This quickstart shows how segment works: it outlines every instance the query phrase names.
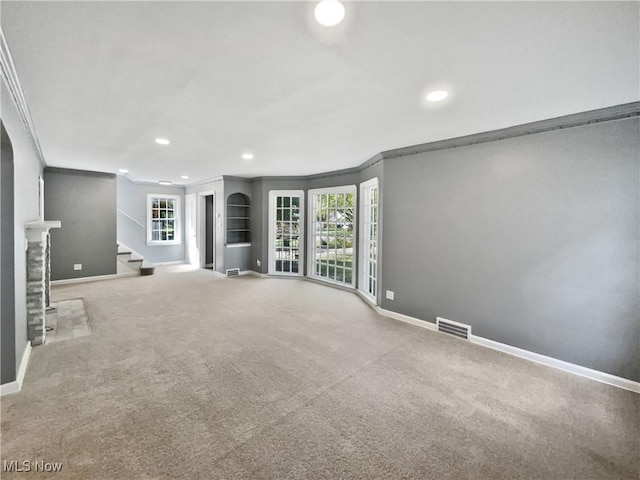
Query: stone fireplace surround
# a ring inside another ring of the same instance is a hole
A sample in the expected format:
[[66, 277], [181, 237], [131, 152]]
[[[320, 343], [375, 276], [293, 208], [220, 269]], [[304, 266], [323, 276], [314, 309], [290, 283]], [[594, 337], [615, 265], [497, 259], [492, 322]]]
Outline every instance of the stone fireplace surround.
[[26, 294], [27, 310], [27, 336], [32, 346], [43, 344], [46, 340], [45, 317], [46, 308], [50, 303], [50, 228], [61, 228], [61, 221], [36, 221], [25, 224], [27, 244], [26, 254], [27, 258], [27, 290]]

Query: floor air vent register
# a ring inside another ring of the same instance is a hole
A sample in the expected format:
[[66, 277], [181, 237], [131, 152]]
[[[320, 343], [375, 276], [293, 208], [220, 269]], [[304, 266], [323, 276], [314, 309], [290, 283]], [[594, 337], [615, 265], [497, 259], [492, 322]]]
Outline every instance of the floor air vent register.
[[240, 270], [239, 272], [239, 268], [234, 268], [236, 269], [230, 269], [226, 270], [226, 274], [228, 277], [239, 276]]
[[471, 327], [472, 326], [437, 317], [436, 322], [437, 328], [439, 332], [443, 332], [461, 338], [468, 340], [471, 334]]

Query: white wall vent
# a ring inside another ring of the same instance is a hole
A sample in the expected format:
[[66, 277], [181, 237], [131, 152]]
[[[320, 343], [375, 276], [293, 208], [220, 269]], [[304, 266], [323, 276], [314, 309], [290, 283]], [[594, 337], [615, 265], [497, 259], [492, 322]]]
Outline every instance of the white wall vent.
[[437, 317], [436, 322], [437, 327], [438, 331], [450, 334], [468, 340], [471, 335], [471, 326], [457, 322]]
[[236, 268], [232, 269], [228, 269], [226, 270], [226, 274], [228, 277], [239, 276], [240, 273], [239, 268]]

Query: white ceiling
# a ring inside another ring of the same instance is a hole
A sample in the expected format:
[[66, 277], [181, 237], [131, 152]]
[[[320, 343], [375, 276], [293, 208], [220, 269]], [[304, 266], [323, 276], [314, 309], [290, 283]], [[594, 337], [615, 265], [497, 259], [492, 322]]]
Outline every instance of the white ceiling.
[[[336, 30], [321, 28], [312, 21], [312, 2], [14, 2], [2, 0], [1, 21], [48, 165], [52, 166], [112, 172], [126, 167], [132, 180], [190, 182], [222, 174], [244, 176], [309, 174], [359, 165], [380, 151], [500, 128], [639, 100], [640, 19], [638, 2], [441, 3], [429, 2], [349, 2], [346, 21]], [[420, 100], [425, 90], [445, 87], [451, 94], [443, 103], [426, 105]], [[172, 143], [167, 148], [154, 144], [155, 137], [167, 137]], [[250, 162], [240, 158], [246, 150], [256, 155]]]

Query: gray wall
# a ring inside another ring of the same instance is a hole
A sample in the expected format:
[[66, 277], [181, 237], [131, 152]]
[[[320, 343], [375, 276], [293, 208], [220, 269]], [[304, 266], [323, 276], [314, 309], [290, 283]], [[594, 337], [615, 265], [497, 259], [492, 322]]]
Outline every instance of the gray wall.
[[[173, 262], [185, 261], [185, 244], [184, 239], [185, 231], [184, 198], [185, 188], [181, 186], [165, 186], [157, 184], [144, 184], [134, 183], [122, 175], [117, 175], [117, 240], [142, 256], [146, 260], [152, 263]], [[146, 228], [147, 222], [147, 197], [149, 193], [156, 194], [180, 195], [181, 225], [180, 244], [170, 245], [147, 245], [147, 232]]]
[[14, 248], [15, 272], [15, 359], [16, 369], [18, 369], [27, 345], [26, 306], [26, 284], [25, 223], [39, 220], [39, 178], [42, 173], [42, 165], [35, 149], [13, 102], [13, 99], [3, 80], [1, 87], [2, 122], [7, 131], [13, 147], [14, 169], [14, 185], [18, 187], [14, 191], [14, 235], [15, 239]]
[[[224, 247], [224, 264], [223, 273], [227, 269], [239, 268], [241, 272], [251, 269], [252, 245], [246, 246], [238, 246], [228, 247], [226, 239], [227, 217], [226, 212], [227, 198], [234, 193], [241, 193], [247, 195], [251, 201], [251, 206], [249, 210], [251, 216], [255, 208], [252, 193], [252, 182], [248, 179], [230, 176], [224, 176], [224, 200], [225, 210], [223, 215], [225, 236]], [[255, 233], [251, 230], [251, 239], [256, 238]]]
[[[269, 223], [269, 192], [272, 190], [302, 190], [306, 193], [308, 184], [306, 179], [302, 179], [298, 177], [268, 177], [254, 179], [252, 185], [252, 201], [254, 206], [252, 209], [252, 246], [250, 266], [255, 272], [267, 274], [268, 270], [269, 254], [268, 248]], [[261, 266], [257, 267], [257, 260], [261, 260]]]
[[[45, 220], [60, 220], [63, 228], [51, 230], [51, 280], [58, 280], [115, 274], [117, 258], [116, 227], [116, 180], [113, 174], [64, 169], [47, 168], [44, 173], [45, 187]], [[82, 270], [74, 271], [74, 264], [82, 264]]]
[[0, 383], [4, 384], [16, 380], [15, 335], [15, 291], [14, 280], [15, 276], [14, 253], [14, 180], [13, 151], [10, 140], [2, 122], [0, 122], [0, 215], [2, 228], [0, 234], [0, 312], [1, 316], [0, 327]]
[[384, 161], [384, 247], [382, 288], [395, 291], [395, 301], [383, 300], [384, 308], [432, 322], [438, 316], [472, 325], [476, 335], [636, 381], [640, 380], [639, 267], [639, 120], [635, 118], [554, 131], [478, 145], [421, 154]]

